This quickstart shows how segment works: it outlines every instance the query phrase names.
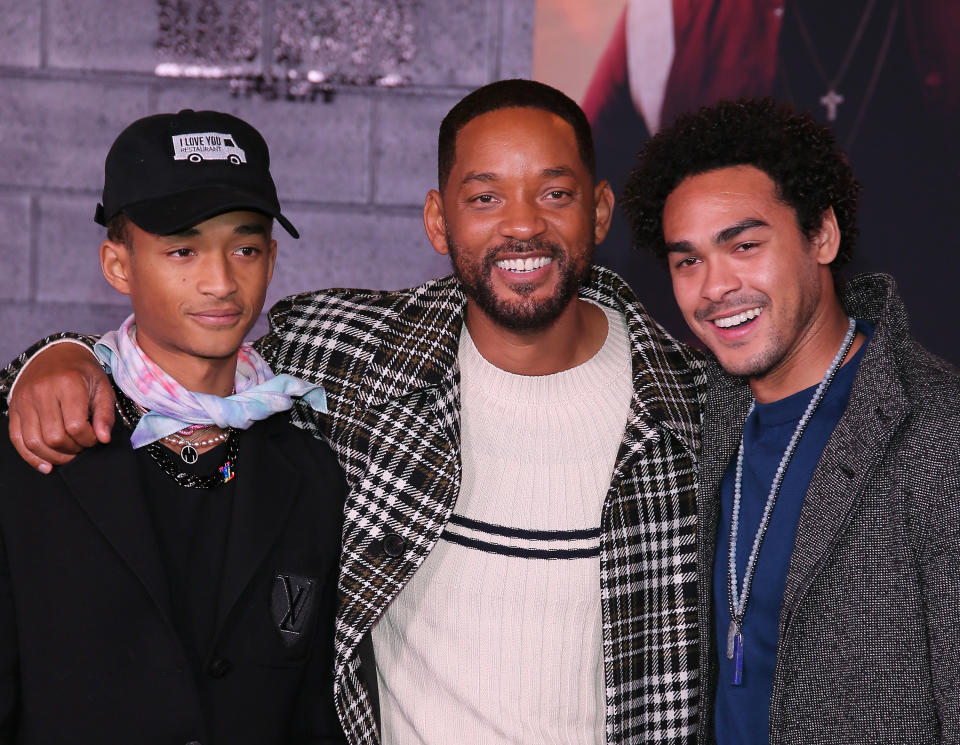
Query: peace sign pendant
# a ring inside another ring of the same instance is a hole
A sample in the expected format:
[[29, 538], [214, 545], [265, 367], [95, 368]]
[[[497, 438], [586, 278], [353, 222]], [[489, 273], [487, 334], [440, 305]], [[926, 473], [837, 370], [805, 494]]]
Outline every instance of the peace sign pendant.
[[185, 444], [180, 451], [180, 456], [183, 461], [188, 464], [193, 464], [197, 462], [198, 458], [198, 452], [191, 444]]

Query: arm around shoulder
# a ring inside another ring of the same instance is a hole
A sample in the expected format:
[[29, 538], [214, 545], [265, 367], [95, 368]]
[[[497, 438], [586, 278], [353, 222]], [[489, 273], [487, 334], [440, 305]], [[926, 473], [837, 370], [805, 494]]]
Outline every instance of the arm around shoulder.
[[[78, 452], [97, 443], [109, 441], [113, 418], [114, 398], [111, 385], [95, 356], [83, 347], [93, 344], [94, 339], [77, 335], [61, 334], [46, 339], [17, 358], [3, 373], [4, 394], [16, 383], [9, 401], [10, 439], [20, 455], [33, 467], [48, 473], [52, 466], [68, 462]], [[54, 343], [70, 338], [82, 343]]]

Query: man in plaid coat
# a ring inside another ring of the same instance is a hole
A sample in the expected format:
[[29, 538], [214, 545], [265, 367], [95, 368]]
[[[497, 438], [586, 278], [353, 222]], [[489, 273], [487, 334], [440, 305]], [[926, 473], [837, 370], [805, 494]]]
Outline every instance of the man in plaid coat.
[[[439, 188], [427, 195], [423, 219], [434, 249], [451, 257], [455, 275], [400, 292], [333, 290], [288, 297], [271, 310], [271, 330], [258, 347], [275, 370], [321, 383], [327, 391], [329, 414], [294, 411], [295, 423], [329, 440], [351, 485], [345, 509], [335, 663], [334, 700], [351, 743], [465, 742], [690, 743], [695, 737], [698, 696], [695, 487], [701, 363], [651, 320], [619, 276], [591, 265], [593, 246], [606, 235], [614, 200], [608, 184], [595, 178], [590, 130], [580, 107], [558, 91], [530, 81], [500, 81], [472, 93], [450, 111], [440, 131]], [[26, 457], [63, 463], [66, 454], [93, 437], [93, 430], [51, 435], [40, 445], [38, 402], [55, 386], [66, 419], [101, 398], [94, 382], [73, 395], [60, 393], [73, 369], [94, 380], [73, 345], [60, 345], [33, 361], [10, 402], [15, 440]], [[489, 377], [520, 393], [507, 407], [490, 390]], [[515, 449], [517, 464], [487, 456], [497, 439]], [[7, 387], [29, 353], [9, 368], [0, 386]], [[97, 432], [108, 417], [101, 402], [93, 418]], [[523, 510], [528, 501], [544, 509], [532, 520]], [[580, 462], [580, 449], [597, 453]]]

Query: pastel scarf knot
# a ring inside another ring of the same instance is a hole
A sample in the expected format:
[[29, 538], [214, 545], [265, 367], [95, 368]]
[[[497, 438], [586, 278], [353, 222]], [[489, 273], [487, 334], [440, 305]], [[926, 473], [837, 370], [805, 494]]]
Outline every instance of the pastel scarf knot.
[[234, 393], [227, 397], [191, 392], [180, 384], [143, 353], [136, 340], [134, 315], [130, 315], [118, 330], [107, 333], [94, 345], [94, 352], [107, 369], [122, 392], [147, 411], [133, 432], [131, 442], [134, 448], [139, 448], [168, 436], [192, 424], [209, 424], [224, 428], [247, 429], [255, 422], [292, 407], [294, 398], [303, 398], [316, 412], [327, 412], [325, 391], [322, 386], [288, 375], [275, 375], [262, 357], [248, 344], [243, 344], [238, 353]]

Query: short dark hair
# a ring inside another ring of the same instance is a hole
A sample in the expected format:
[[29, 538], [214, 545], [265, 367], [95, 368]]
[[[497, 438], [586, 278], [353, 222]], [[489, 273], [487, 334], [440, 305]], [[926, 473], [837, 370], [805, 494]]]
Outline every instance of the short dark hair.
[[106, 225], [107, 231], [107, 239], [114, 242], [124, 245], [128, 250], [132, 250], [132, 236], [129, 227], [130, 223], [126, 215], [122, 212], [117, 214], [108, 220]]
[[574, 131], [581, 160], [594, 180], [596, 176], [594, 146], [589, 122], [580, 106], [561, 91], [539, 82], [521, 79], [511, 79], [493, 82], [474, 91], [462, 99], [450, 110], [441, 123], [438, 141], [438, 181], [440, 189], [444, 189], [455, 160], [456, 137], [464, 126], [480, 115], [505, 108], [523, 107], [540, 109], [555, 114], [570, 124]]
[[832, 131], [809, 116], [771, 98], [725, 101], [679, 117], [672, 126], [652, 137], [641, 151], [624, 189], [622, 207], [631, 224], [634, 247], [650, 249], [664, 262], [667, 255], [661, 224], [665, 200], [686, 177], [736, 165], [751, 165], [765, 172], [775, 184], [778, 198], [795, 211], [800, 228], [809, 240], [821, 229], [824, 212], [830, 207], [834, 209], [841, 237], [838, 253], [830, 268], [835, 273], [848, 262], [857, 239], [856, 212], [860, 187], [846, 158], [837, 146]]

